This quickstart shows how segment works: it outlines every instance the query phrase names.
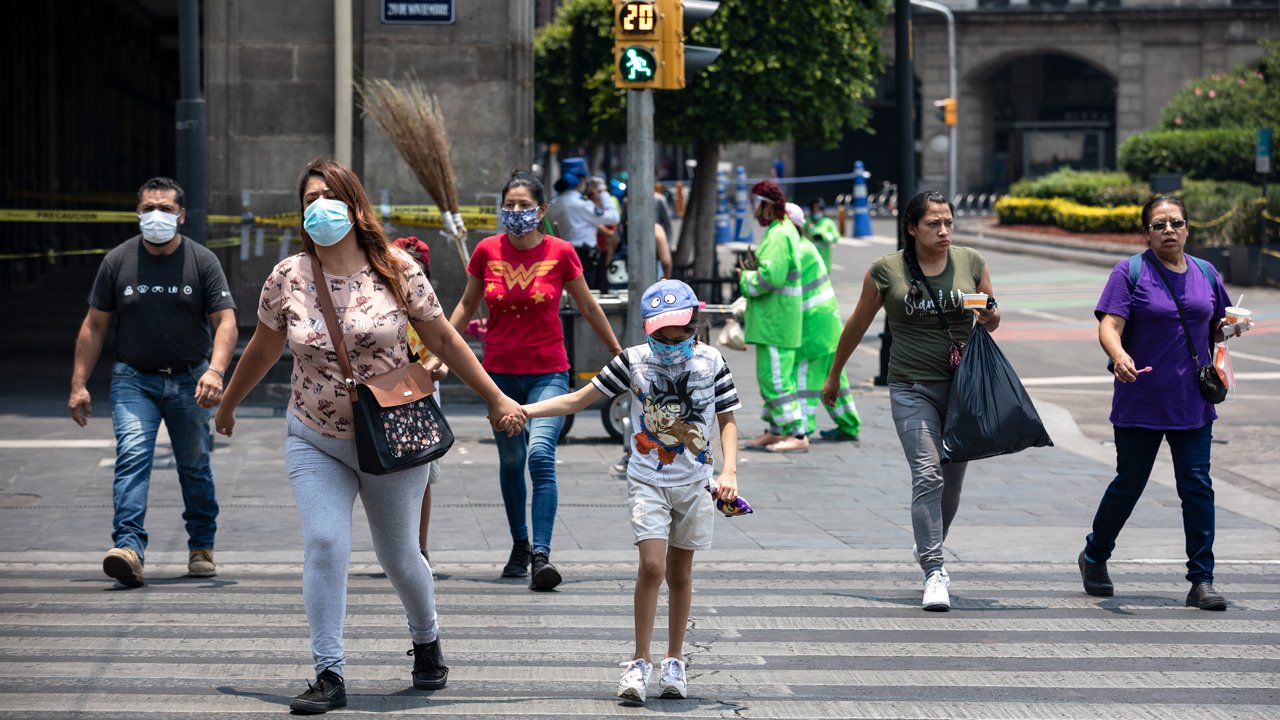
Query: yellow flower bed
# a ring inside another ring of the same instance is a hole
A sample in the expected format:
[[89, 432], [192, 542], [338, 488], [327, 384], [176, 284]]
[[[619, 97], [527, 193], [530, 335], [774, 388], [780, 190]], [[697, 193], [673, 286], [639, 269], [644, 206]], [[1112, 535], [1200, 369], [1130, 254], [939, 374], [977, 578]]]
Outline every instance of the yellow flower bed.
[[1141, 220], [1141, 206], [1129, 205], [1113, 207], [1091, 207], [1060, 198], [1049, 199], [1005, 197], [996, 202], [995, 210], [1001, 224], [1037, 224], [1054, 225], [1068, 231], [1084, 233], [1109, 232], [1132, 232], [1138, 230]]

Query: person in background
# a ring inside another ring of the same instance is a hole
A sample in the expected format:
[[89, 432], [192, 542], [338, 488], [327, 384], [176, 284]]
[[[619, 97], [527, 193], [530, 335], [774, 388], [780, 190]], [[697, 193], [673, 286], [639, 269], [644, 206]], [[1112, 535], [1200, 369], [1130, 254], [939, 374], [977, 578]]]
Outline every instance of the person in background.
[[91, 399], [87, 384], [114, 318], [114, 358], [110, 394], [116, 449], [113, 489], [113, 546], [103, 558], [103, 572], [127, 587], [142, 587], [148, 534], [144, 525], [157, 433], [163, 419], [170, 440], [183, 497], [188, 546], [188, 576], [209, 578], [217, 574], [213, 553], [219, 508], [210, 462], [209, 409], [221, 401], [224, 374], [231, 361], [237, 338], [235, 306], [221, 265], [213, 252], [177, 232], [185, 219], [184, 191], [173, 179], [156, 176], [139, 188], [137, 211], [140, 232], [108, 253], [100, 266], [89, 297], [89, 309], [77, 335], [68, 407], [73, 420], [83, 428], [91, 417]]
[[563, 218], [563, 207], [561, 203], [569, 192], [577, 192], [574, 188], [579, 180], [573, 173], [564, 173], [553, 185], [554, 196], [548, 204], [548, 208], [543, 220], [543, 232], [548, 235], [559, 237], [563, 237], [566, 230]]
[[[411, 325], [406, 328], [406, 337], [411, 352], [424, 367], [429, 371], [434, 382], [437, 401], [442, 403], [439, 384], [448, 374], [448, 367], [428, 349]], [[434, 576], [439, 577], [435, 567], [430, 562], [428, 547], [428, 537], [432, 498], [432, 487], [438, 483], [441, 477], [441, 471], [439, 460], [428, 464], [428, 483], [423, 495], [419, 525], [419, 547], [421, 553], [431, 567]], [[430, 281], [430, 246], [418, 238], [413, 236], [398, 238], [393, 242], [393, 246], [404, 251], [419, 264], [428, 282]]]
[[831, 260], [832, 250], [839, 240], [839, 231], [834, 220], [825, 215], [825, 206], [822, 198], [817, 198], [812, 202], [808, 219], [804, 226], [804, 234], [816, 247], [828, 272], [831, 273]]
[[[740, 407], [732, 375], [720, 351], [697, 341], [699, 302], [690, 286], [677, 280], [662, 280], [647, 288], [640, 301], [647, 344], [630, 347], [576, 392], [523, 407], [530, 417], [561, 416], [581, 411], [602, 398], [631, 392], [631, 422], [636, 432], [628, 442], [630, 451], [627, 466], [629, 513], [639, 555], [634, 601], [635, 650], [618, 685], [618, 698], [644, 704], [652, 665], [650, 649], [660, 589], [665, 578], [669, 593], [667, 650], [660, 666], [659, 696], [678, 699], [687, 697], [686, 661], [683, 646], [692, 600], [692, 572], [694, 552], [711, 548], [714, 508], [712, 494], [730, 504], [737, 498], [735, 410]], [[722, 456], [721, 475], [713, 485], [714, 463], [711, 422], [719, 425]]]
[[[823, 404], [836, 427], [824, 430], [818, 435], [824, 440], [841, 442], [858, 440], [860, 420], [846, 374], [842, 370], [838, 402], [828, 407], [821, 400], [821, 391], [833, 359], [843, 324], [837, 299], [826, 268], [815, 246], [804, 234], [799, 242], [802, 294], [802, 341], [797, 353], [797, 384], [804, 411], [804, 432], [810, 437], [817, 433], [818, 407]], [[807, 229], [802, 208], [793, 203], [786, 203], [788, 218], [801, 230]]]
[[[421, 499], [427, 484], [428, 468], [420, 466], [376, 476], [360, 471], [353, 420], [352, 384], [411, 363], [405, 330], [411, 324], [426, 346], [486, 401], [491, 421], [515, 414], [507, 427], [518, 428], [523, 411], [491, 381], [465, 342], [444, 319], [437, 297], [418, 263], [389, 243], [357, 175], [330, 156], [319, 156], [302, 170], [297, 188], [302, 218], [302, 252], [278, 263], [265, 281], [258, 306], [258, 323], [230, 381], [214, 422], [217, 432], [232, 438], [237, 406], [281, 356], [287, 344], [293, 353], [292, 393], [284, 443], [285, 463], [297, 506], [303, 541], [303, 600], [309, 627], [316, 680], [290, 702], [291, 711], [313, 715], [346, 706], [344, 637], [348, 570], [352, 545], [352, 513], [357, 497], [363, 504], [376, 556], [403, 606], [414, 660], [411, 677], [415, 689], [435, 690], [446, 686], [448, 674], [440, 644], [432, 573], [418, 546]], [[327, 287], [357, 378], [345, 378], [317, 296], [317, 287]]]
[[786, 198], [778, 185], [769, 179], [757, 183], [750, 189], [750, 200], [757, 222], [766, 229], [756, 253], [757, 268], [738, 268], [740, 290], [747, 299], [744, 327], [745, 343], [756, 345], [756, 372], [763, 401], [762, 418], [767, 424], [765, 432], [748, 442], [748, 446], [776, 452], [806, 451], [809, 447], [797, 383], [796, 355], [802, 343], [802, 297], [799, 232], [786, 214]]
[[599, 226], [620, 223], [620, 215], [613, 203], [590, 178], [580, 178], [575, 189], [567, 191], [559, 202], [558, 224], [577, 255], [589, 288], [599, 288], [598, 278], [602, 268], [608, 269], [599, 248], [598, 238]]
[[[622, 350], [602, 309], [590, 292], [577, 254], [567, 242], [538, 230], [546, 211], [543, 186], [535, 175], [516, 170], [502, 189], [500, 219], [507, 231], [485, 238], [477, 245], [466, 268], [469, 277], [461, 298], [449, 320], [461, 333], [484, 300], [489, 317], [483, 343], [483, 365], [500, 389], [524, 404], [567, 394], [569, 363], [559, 311], [562, 292], [567, 291], [601, 342], [614, 356]], [[549, 558], [558, 500], [556, 480], [556, 446], [564, 420], [557, 417], [534, 420], [523, 433], [512, 436], [494, 429], [500, 460], [500, 485], [513, 546], [502, 577], [530, 577], [530, 590], [552, 591], [563, 578]], [[526, 463], [532, 488], [532, 508], [527, 510]], [[531, 517], [532, 543], [526, 518]]]
[[1184, 313], [1196, 354], [1205, 364], [1212, 355], [1212, 341], [1223, 340], [1224, 309], [1231, 304], [1220, 276], [1210, 264], [1186, 254], [1189, 216], [1181, 199], [1164, 195], [1152, 198], [1141, 210], [1141, 232], [1147, 245], [1137, 280], [1131, 284], [1128, 259], [1118, 263], [1111, 273], [1094, 312], [1099, 320], [1099, 341], [1113, 364], [1115, 380], [1110, 420], [1114, 428], [1117, 473], [1102, 497], [1078, 560], [1085, 592], [1095, 596], [1112, 596], [1115, 590], [1107, 568], [1119, 535], [1147, 484], [1162, 441], [1169, 444], [1177, 490], [1181, 502], [1190, 589], [1184, 605], [1205, 610], [1226, 610], [1226, 600], [1214, 587], [1215, 504], [1209, 468], [1216, 408], [1199, 393], [1196, 367], [1179, 314]]
[[[822, 392], [825, 403], [835, 405], [841, 397], [843, 367], [866, 333], [877, 312], [884, 307], [893, 337], [887, 371], [893, 420], [910, 469], [912, 494], [911, 516], [916, 556], [924, 577], [923, 610], [944, 611], [950, 610], [949, 577], [944, 567], [943, 544], [958, 509], [966, 463], [942, 463], [942, 433], [959, 348], [968, 342], [976, 322], [993, 332], [1001, 322], [999, 308], [965, 310], [961, 295], [980, 291], [995, 298], [984, 258], [972, 248], [952, 247], [954, 208], [942, 193], [925, 190], [911, 199], [899, 217], [906, 243], [903, 249], [874, 261], [865, 275], [861, 295], [843, 330]], [[945, 313], [947, 330], [938, 318]]]

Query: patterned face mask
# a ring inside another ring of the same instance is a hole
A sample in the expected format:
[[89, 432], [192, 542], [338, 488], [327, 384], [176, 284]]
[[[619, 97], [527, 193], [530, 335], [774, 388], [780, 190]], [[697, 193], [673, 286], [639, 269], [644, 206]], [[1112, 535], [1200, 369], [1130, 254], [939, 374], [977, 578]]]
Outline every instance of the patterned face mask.
[[649, 336], [645, 337], [652, 353], [657, 356], [663, 365], [674, 365], [689, 359], [693, 357], [693, 352], [696, 341], [696, 337], [692, 335], [684, 340], [673, 344], [662, 343]]
[[509, 210], [504, 208], [500, 210], [500, 219], [503, 226], [507, 228], [509, 233], [518, 237], [526, 235], [536, 228], [538, 221], [537, 214], [538, 208], [533, 208], [521, 210]]

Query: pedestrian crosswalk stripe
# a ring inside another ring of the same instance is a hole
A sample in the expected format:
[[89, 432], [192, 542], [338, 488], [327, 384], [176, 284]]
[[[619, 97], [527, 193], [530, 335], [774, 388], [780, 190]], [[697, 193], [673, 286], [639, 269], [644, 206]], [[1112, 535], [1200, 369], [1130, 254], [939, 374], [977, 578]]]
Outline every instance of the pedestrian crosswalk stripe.
[[[1119, 592], [1109, 599], [1084, 596], [1071, 563], [955, 563], [952, 568], [953, 610], [943, 615], [921, 612], [919, 573], [909, 562], [708, 563], [698, 568], [687, 645], [691, 698], [683, 701], [651, 700], [645, 710], [620, 707], [613, 696], [620, 670], [615, 665], [632, 654], [634, 563], [621, 551], [605, 550], [608, 561], [561, 562], [566, 581], [556, 593], [529, 593], [522, 581], [500, 581], [498, 562], [442, 562], [450, 577], [436, 583], [443, 649], [451, 670], [448, 688], [430, 694], [411, 691], [404, 611], [385, 577], [369, 564], [353, 565], [345, 633], [349, 710], [402, 716], [577, 719], [670, 711], [684, 718], [952, 718], [972, 720], [1152, 720], [1171, 717], [1258, 720], [1280, 716], [1280, 703], [1263, 703], [1280, 683], [1280, 590], [1274, 585], [1274, 563], [1223, 563], [1228, 613], [1208, 613], [1184, 606], [1181, 562], [1164, 561], [1112, 563]], [[166, 577], [149, 563], [152, 586], [114, 593], [95, 562], [63, 564], [0, 563], [0, 680], [5, 688], [0, 718], [121, 717], [238, 718], [279, 716], [313, 672], [298, 564], [224, 564], [217, 579]], [[667, 613], [666, 595], [660, 600], [653, 650], [661, 653]]]

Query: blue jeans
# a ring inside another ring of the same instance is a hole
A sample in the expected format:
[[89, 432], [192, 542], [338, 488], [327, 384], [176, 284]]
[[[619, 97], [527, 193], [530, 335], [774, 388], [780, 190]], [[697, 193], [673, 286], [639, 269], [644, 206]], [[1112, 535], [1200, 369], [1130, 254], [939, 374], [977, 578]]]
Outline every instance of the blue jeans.
[[1110, 558], [1119, 534], [1141, 495], [1150, 476], [1161, 441], [1167, 439], [1174, 464], [1176, 487], [1181, 503], [1186, 546], [1188, 572], [1186, 577], [1191, 583], [1213, 582], [1214, 560], [1212, 549], [1215, 532], [1214, 494], [1209, 472], [1212, 435], [1212, 423], [1192, 430], [1159, 430], [1131, 427], [1114, 427], [1117, 456], [1117, 475], [1105, 492], [1094, 518], [1092, 532], [1087, 536], [1085, 551], [1091, 560], [1102, 562]]
[[[558, 500], [556, 480], [555, 451], [564, 421], [562, 417], [530, 419], [523, 433], [510, 437], [499, 431], [494, 432], [500, 460], [500, 484], [510, 531], [514, 543], [529, 539], [525, 508], [528, 496], [525, 481], [526, 462], [532, 485], [532, 552], [549, 554]], [[522, 404], [533, 403], [568, 393], [568, 375], [564, 372], [542, 374], [519, 374], [491, 373], [493, 381], [507, 396]]]
[[144, 524], [155, 444], [159, 423], [163, 420], [170, 437], [184, 502], [184, 514], [189, 549], [213, 549], [218, 506], [210, 464], [211, 438], [208, 425], [210, 411], [199, 406], [194, 398], [197, 381], [207, 368], [207, 363], [202, 363], [188, 373], [162, 374], [142, 371], [120, 361], [113, 365], [110, 393], [117, 450], [113, 490], [114, 516], [113, 540], [116, 547], [131, 548], [143, 557], [148, 537]]

